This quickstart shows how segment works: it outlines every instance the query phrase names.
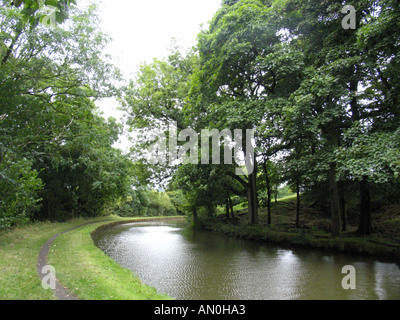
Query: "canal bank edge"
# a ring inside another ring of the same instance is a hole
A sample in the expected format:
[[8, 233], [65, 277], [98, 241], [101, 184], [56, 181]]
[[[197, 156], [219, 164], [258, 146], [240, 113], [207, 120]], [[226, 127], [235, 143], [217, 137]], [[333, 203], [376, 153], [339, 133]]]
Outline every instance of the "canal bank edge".
[[[160, 217], [156, 218], [130, 219], [109, 222], [113, 220], [95, 221], [82, 224], [79, 225], [64, 231], [57, 234], [52, 237], [42, 245], [38, 258], [37, 263], [37, 272], [39, 277], [43, 285], [43, 281], [46, 281], [46, 277], [48, 277], [48, 270], [46, 269], [48, 262], [48, 256], [51, 248], [55, 240], [60, 236], [69, 232], [88, 225], [100, 223], [105, 223], [98, 227], [90, 233], [92, 241], [95, 233], [118, 225], [142, 222], [177, 220], [185, 220], [185, 217]], [[80, 300], [78, 296], [72, 293], [72, 291], [61, 283], [62, 282], [53, 275], [53, 280], [57, 286], [55, 288], [51, 288], [55, 297], [59, 300]]]
[[217, 221], [211, 222], [203, 222], [198, 226], [200, 229], [235, 238], [260, 242], [283, 245], [287, 247], [315, 248], [325, 250], [329, 252], [333, 252], [380, 258], [394, 262], [400, 263], [400, 245], [392, 243], [387, 243], [366, 237], [353, 237], [347, 236], [332, 238], [334, 237], [318, 237], [310, 233], [302, 232], [295, 233], [274, 231], [268, 229], [261, 225], [237, 226], [233, 224], [228, 224]]
[[[214, 232], [223, 235], [252, 241], [263, 242], [288, 246], [306, 248], [313, 248], [325, 250], [331, 252], [354, 254], [364, 256], [381, 258], [400, 263], [400, 245], [392, 243], [387, 243], [366, 237], [325, 237], [318, 237], [310, 233], [302, 232], [296, 233], [272, 231], [260, 225], [238, 226], [231, 224], [222, 223], [218, 221], [209, 222], [209, 223], [203, 221], [198, 227], [204, 230]], [[184, 221], [186, 217], [165, 217], [161, 218], [147, 218], [113, 222], [101, 226], [95, 229], [91, 234], [92, 238], [97, 233], [114, 227], [118, 225], [141, 222], [167, 220], [175, 220], [180, 219]]]
[[[225, 225], [220, 223], [216, 223], [203, 229], [232, 237], [235, 237], [260, 242], [265, 242], [289, 246], [298, 246], [311, 248], [318, 248], [337, 252], [354, 253], [364, 255], [385, 257], [394, 260], [399, 261], [399, 246], [384, 246], [378, 243], [370, 243], [371, 239], [355, 238], [336, 238], [313, 239], [309, 234], [301, 234], [277, 232], [273, 232], [266, 230], [261, 226], [236, 227], [233, 225]], [[175, 220], [180, 219], [185, 221], [185, 217], [163, 217], [161, 218], [154, 218], [132, 219], [121, 220], [109, 222], [110, 221], [96, 221], [92, 223], [103, 223], [98, 227], [89, 233], [92, 237], [96, 232], [100, 232], [119, 225], [144, 222], [168, 220]], [[45, 256], [47, 261], [46, 252], [50, 249], [52, 242], [60, 235], [81, 227], [85, 224], [79, 226], [60, 233], [54, 236], [43, 245], [42, 260]], [[63, 298], [71, 299], [77, 299], [73, 295]], [[59, 295], [58, 299], [63, 299]], [[358, 246], [359, 242], [363, 245]], [[67, 288], [64, 288], [69, 292]]]
[[112, 228], [119, 225], [144, 222], [163, 221], [177, 220], [186, 221], [186, 218], [182, 216], [175, 216], [171, 217], [167, 217], [149, 218], [132, 219], [126, 220], [116, 221], [102, 225], [97, 228], [93, 231], [92, 230], [91, 234], [92, 240], [98, 232], [102, 232]]

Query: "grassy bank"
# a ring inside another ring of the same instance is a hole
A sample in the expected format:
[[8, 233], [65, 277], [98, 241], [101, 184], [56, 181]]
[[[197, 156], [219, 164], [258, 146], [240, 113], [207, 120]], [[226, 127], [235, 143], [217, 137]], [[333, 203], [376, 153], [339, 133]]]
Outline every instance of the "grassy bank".
[[296, 197], [291, 196], [272, 204], [272, 225], [267, 224], [267, 209], [260, 209], [259, 216], [259, 224], [253, 226], [248, 224], [247, 209], [242, 205], [235, 207], [236, 220], [232, 221], [227, 219], [223, 213], [212, 219], [208, 218], [201, 221], [201, 227], [207, 230], [234, 237], [250, 240], [310, 248], [319, 248], [339, 252], [381, 257], [398, 260], [400, 259], [400, 212], [398, 206], [389, 206], [374, 214], [374, 233], [369, 236], [358, 236], [356, 232], [357, 228], [357, 220], [349, 216], [347, 229], [340, 237], [332, 238], [330, 234], [330, 220], [326, 213], [303, 204], [301, 210], [300, 229], [295, 226], [295, 206]]
[[[49, 254], [49, 264], [55, 267], [57, 278], [79, 298], [89, 300], [113, 300], [124, 299], [128, 300], [169, 299], [166, 295], [157, 293], [155, 289], [144, 284], [129, 271], [121, 267], [94, 245], [91, 235], [94, 230], [107, 224], [131, 221], [132, 219], [113, 217], [90, 219], [77, 219], [64, 223], [38, 223], [7, 231], [0, 232], [0, 300], [55, 300], [52, 291], [43, 289], [36, 270], [39, 252], [43, 244], [54, 235], [89, 222], [95, 223], [72, 230], [59, 236], [52, 245]], [[371, 236], [359, 238], [355, 232], [357, 226], [349, 220], [348, 231], [338, 238], [331, 238], [328, 230], [329, 218], [307, 207], [302, 207], [301, 228], [296, 228], [294, 224], [294, 203], [292, 198], [273, 204], [272, 226], [266, 225], [266, 212], [263, 208], [260, 213], [260, 224], [255, 226], [248, 225], [245, 209], [236, 211], [237, 222], [233, 223], [228, 221], [221, 215], [203, 224], [209, 230], [230, 236], [252, 240], [270, 242], [293, 246], [313, 247], [336, 251], [377, 256], [383, 256], [393, 259], [400, 259], [400, 219], [397, 207], [389, 208], [373, 218], [377, 223]]]
[[[93, 244], [91, 233], [97, 228], [105, 224], [105, 218], [97, 218], [92, 220], [78, 219], [64, 223], [38, 223], [0, 233], [0, 300], [54, 300], [55, 298], [51, 290], [44, 290], [39, 279], [36, 268], [40, 248], [49, 238], [59, 233], [89, 222], [96, 222], [63, 234], [56, 239], [49, 253], [49, 264], [56, 268], [56, 277], [80, 299], [101, 300], [114, 300], [123, 299], [128, 300], [171, 299], [165, 295], [157, 293], [155, 289], [144, 284], [129, 271], [121, 267]], [[123, 222], [133, 219], [124, 219], [117, 217], [106, 217], [113, 222]]]
[[0, 232], [0, 299], [7, 300], [45, 300], [54, 299], [52, 292], [43, 290], [37, 273], [36, 266], [40, 249], [43, 244], [53, 235], [73, 227], [83, 222], [81, 221], [76, 221], [62, 224], [44, 223], [35, 224], [11, 230]]

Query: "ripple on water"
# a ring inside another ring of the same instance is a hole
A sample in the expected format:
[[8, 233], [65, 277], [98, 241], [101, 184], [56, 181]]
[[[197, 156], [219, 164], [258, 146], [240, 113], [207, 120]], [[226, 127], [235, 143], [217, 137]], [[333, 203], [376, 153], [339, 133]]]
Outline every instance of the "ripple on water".
[[[255, 243], [222, 237], [214, 234], [190, 231], [172, 224], [152, 225], [143, 224], [139, 226], [132, 225], [120, 227], [103, 232], [96, 242], [99, 247], [122, 266], [133, 271], [145, 283], [177, 299], [221, 300], [274, 299], [400, 299], [400, 270], [397, 264], [383, 263], [370, 259], [356, 260], [350, 256], [340, 255], [331, 255], [315, 250], [287, 250]], [[343, 290], [341, 283], [344, 276], [341, 272], [343, 265], [354, 265], [357, 269], [357, 290], [351, 292]]]

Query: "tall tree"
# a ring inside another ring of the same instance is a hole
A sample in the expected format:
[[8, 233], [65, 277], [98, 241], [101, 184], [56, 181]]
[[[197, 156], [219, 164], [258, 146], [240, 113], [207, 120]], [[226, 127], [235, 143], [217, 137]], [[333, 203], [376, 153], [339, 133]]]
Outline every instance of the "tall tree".
[[[329, 188], [333, 235], [339, 235], [341, 226], [341, 218], [338, 189], [338, 166], [335, 154], [343, 142], [343, 134], [353, 123], [362, 119], [363, 111], [367, 110], [360, 102], [359, 88], [360, 82], [365, 74], [363, 59], [363, 52], [357, 45], [357, 31], [343, 29], [341, 10], [344, 4], [325, 2], [321, 3], [317, 1], [302, 2], [294, 0], [285, 3], [284, 8], [285, 16], [292, 20], [287, 24], [289, 31], [304, 51], [306, 56], [305, 63], [308, 67], [306, 75], [299, 89], [293, 96], [294, 104], [298, 106], [299, 115], [302, 114], [300, 122], [306, 131], [315, 157], [319, 158], [319, 168], [326, 173]], [[374, 7], [370, 1], [357, 1], [357, 16], [358, 26], [362, 25], [374, 11]]]
[[[169, 148], [169, 141], [178, 138], [168, 129], [181, 130], [192, 127], [195, 122], [190, 118], [194, 115], [186, 116], [186, 106], [190, 88], [190, 78], [196, 63], [197, 57], [190, 51], [186, 56], [182, 55], [175, 46], [168, 57], [162, 60], [155, 59], [152, 63], [142, 65], [135, 78], [126, 89], [121, 102], [124, 109], [128, 115], [128, 125], [135, 136], [132, 140], [131, 153], [137, 163], [145, 164], [151, 177], [147, 180], [160, 185], [169, 180], [178, 164], [168, 157], [168, 152], [161, 154], [149, 153], [150, 148], [156, 144], [160, 137], [166, 137], [166, 151], [177, 152], [178, 145]], [[159, 159], [154, 161], [155, 157]]]
[[[246, 130], [255, 129], [263, 115], [263, 108], [262, 99], [275, 93], [277, 82], [276, 71], [270, 63], [269, 57], [274, 51], [274, 46], [279, 43], [276, 27], [271, 21], [270, 7], [262, 2], [249, 0], [225, 3], [212, 20], [209, 30], [205, 31], [199, 35], [199, 42], [200, 68], [198, 74], [199, 94], [203, 99], [203, 104], [211, 111], [208, 121], [217, 125], [219, 129], [230, 128]], [[253, 157], [254, 169], [252, 173], [248, 174], [246, 179], [249, 216], [250, 224], [258, 223], [258, 202], [256, 178], [257, 174], [257, 159]], [[246, 148], [244, 144], [242, 150], [246, 153]]]
[[[7, 6], [0, 6], [1, 29], [0, 42], [0, 132], [0, 184], [9, 180], [11, 186], [22, 182], [27, 184], [14, 189], [16, 193], [23, 189], [25, 194], [31, 201], [31, 210], [20, 206], [20, 214], [29, 217], [57, 219], [62, 215], [78, 215], [99, 214], [102, 206], [109, 197], [115, 196], [129, 184], [125, 179], [129, 166], [122, 157], [112, 146], [120, 130], [114, 121], [106, 122], [96, 115], [95, 99], [112, 95], [117, 92], [114, 82], [119, 74], [103, 55], [103, 48], [109, 39], [98, 29], [95, 6], [91, 6], [87, 11], [71, 10], [71, 24], [48, 28], [38, 25], [34, 28], [24, 21], [23, 11]], [[11, 175], [15, 168], [13, 162], [19, 163], [21, 175]], [[54, 204], [63, 210], [50, 210]], [[12, 199], [6, 201], [5, 206], [12, 204]], [[21, 204], [30, 202], [21, 200]]]

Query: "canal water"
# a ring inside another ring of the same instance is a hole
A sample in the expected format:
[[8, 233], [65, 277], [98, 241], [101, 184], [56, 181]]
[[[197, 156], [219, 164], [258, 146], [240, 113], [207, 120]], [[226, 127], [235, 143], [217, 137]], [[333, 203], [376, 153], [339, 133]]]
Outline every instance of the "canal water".
[[[286, 249], [271, 245], [230, 238], [207, 232], [197, 231], [185, 226], [183, 222], [150, 222], [120, 225], [99, 233], [95, 237], [95, 244], [123, 267], [129, 269], [145, 283], [178, 300], [314, 300], [354, 299], [359, 300], [400, 300], [400, 269], [398, 264], [371, 258], [359, 257], [343, 254], [334, 254], [312, 249]], [[344, 290], [342, 283], [351, 284], [347, 274], [342, 273], [344, 266], [353, 266], [355, 270], [355, 289]]]

